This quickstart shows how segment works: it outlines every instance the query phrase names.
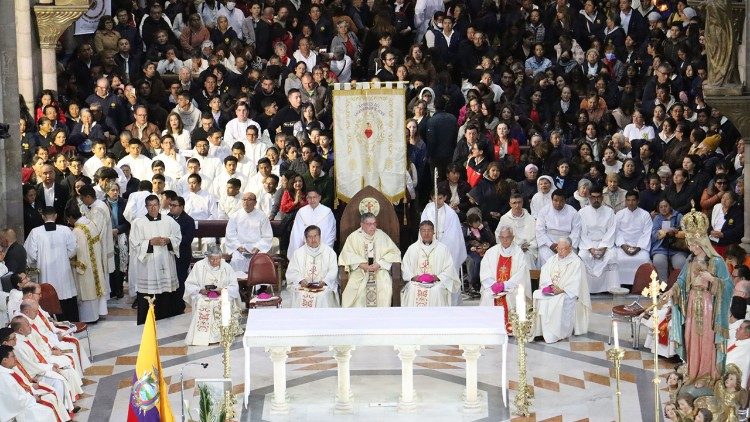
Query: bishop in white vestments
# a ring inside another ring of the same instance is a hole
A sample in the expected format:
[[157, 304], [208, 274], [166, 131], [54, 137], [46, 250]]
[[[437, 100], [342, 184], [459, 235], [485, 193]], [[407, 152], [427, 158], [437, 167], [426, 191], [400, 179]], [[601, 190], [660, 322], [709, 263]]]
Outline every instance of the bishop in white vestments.
[[602, 205], [603, 200], [602, 189], [596, 186], [590, 189], [589, 200], [591, 204], [581, 208], [578, 212], [581, 222], [581, 234], [579, 244], [579, 255], [586, 268], [590, 293], [607, 292], [619, 287], [617, 268], [616, 253], [614, 248], [616, 228], [614, 211], [610, 207]]
[[639, 195], [637, 191], [629, 191], [626, 195], [625, 208], [617, 212], [615, 217], [617, 226], [615, 244], [617, 252], [618, 272], [618, 277], [620, 284], [633, 285], [635, 273], [641, 264], [650, 262], [651, 236], [651, 230], [653, 223], [649, 212], [638, 207]]
[[320, 203], [321, 199], [320, 193], [311, 189], [306, 192], [306, 199], [308, 204], [299, 209], [295, 217], [290, 236], [290, 241], [287, 250], [287, 255], [290, 260], [293, 255], [294, 251], [305, 243], [304, 232], [307, 227], [314, 225], [320, 229], [321, 233], [321, 242], [326, 245], [332, 248], [336, 239], [336, 222], [332, 210], [328, 207]]
[[511, 195], [509, 202], [511, 209], [501, 217], [495, 232], [495, 237], [499, 238], [499, 229], [503, 226], [508, 226], [512, 228], [514, 234], [513, 243], [517, 245], [523, 251], [528, 269], [539, 269], [538, 263], [539, 249], [537, 244], [535, 228], [536, 224], [536, 219], [527, 211], [523, 207], [524, 200], [522, 195], [515, 193]]
[[300, 308], [327, 307], [339, 307], [338, 290], [338, 267], [336, 254], [331, 247], [321, 242], [321, 229], [315, 225], [310, 225], [304, 230], [305, 244], [293, 253], [286, 271], [286, 278], [291, 285], [292, 301], [292, 307]]
[[220, 297], [222, 289], [226, 289], [233, 308], [238, 309], [240, 296], [237, 278], [233, 269], [222, 257], [222, 252], [218, 246], [212, 245], [206, 253], [206, 257], [195, 264], [187, 278], [185, 284], [184, 300], [192, 305], [192, 317], [185, 341], [188, 345], [203, 346], [219, 342], [221, 338], [221, 330], [222, 313]]
[[558, 238], [558, 252], [545, 263], [541, 268], [539, 289], [533, 292], [534, 307], [537, 311], [537, 318], [534, 336], [543, 336], [546, 343], [553, 343], [566, 338], [574, 334], [579, 335], [584, 334], [588, 331], [589, 317], [591, 306], [585, 268], [580, 258], [573, 252], [572, 241], [568, 238]]
[[237, 272], [248, 272], [250, 257], [258, 252], [267, 253], [272, 246], [273, 234], [270, 222], [265, 214], [260, 210], [256, 208], [257, 202], [255, 193], [247, 192], [242, 195], [242, 209], [229, 219], [226, 230], [226, 241], [225, 246], [227, 250], [232, 252], [231, 267]]
[[[511, 226], [502, 225], [497, 228], [498, 243], [487, 250], [482, 260], [480, 268], [480, 281], [482, 285], [480, 306], [494, 306], [494, 297], [503, 293], [514, 294], [519, 286], [523, 286], [526, 297], [530, 302], [532, 290], [529, 270], [524, 252], [514, 240], [515, 232]], [[515, 308], [515, 300], [506, 301], [508, 307]]]
[[561, 237], [570, 237], [573, 248], [577, 248], [579, 240], [581, 223], [579, 214], [573, 207], [565, 203], [565, 194], [560, 190], [556, 190], [552, 196], [552, 202], [541, 210], [537, 216], [536, 225], [536, 236], [539, 249], [539, 263], [542, 267], [546, 261], [552, 257], [557, 253], [557, 244], [555, 240]]
[[420, 223], [419, 232], [419, 239], [407, 249], [402, 261], [402, 274], [405, 284], [401, 293], [401, 306], [410, 307], [422, 307], [449, 306], [453, 304], [452, 297], [454, 293], [460, 293], [460, 281], [450, 251], [446, 245], [435, 239], [435, 231], [433, 223], [428, 220], [424, 220]]
[[349, 275], [348, 282], [342, 294], [342, 307], [364, 307], [368, 305], [367, 290], [368, 280], [373, 280], [376, 288], [376, 297], [374, 303], [368, 303], [379, 307], [390, 307], [392, 300], [392, 286], [393, 282], [390, 272], [392, 264], [401, 262], [401, 255], [398, 247], [385, 232], [377, 228], [376, 217], [371, 213], [364, 213], [361, 217], [361, 228], [348, 235], [339, 257], [339, 265], [344, 266]]

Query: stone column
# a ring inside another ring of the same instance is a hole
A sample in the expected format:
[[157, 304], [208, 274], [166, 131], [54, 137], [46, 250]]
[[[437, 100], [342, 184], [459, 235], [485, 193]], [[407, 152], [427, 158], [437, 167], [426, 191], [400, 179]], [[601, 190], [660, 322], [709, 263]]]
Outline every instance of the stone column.
[[350, 375], [350, 366], [351, 352], [356, 348], [346, 345], [344, 346], [331, 346], [330, 349], [334, 351], [334, 357], [337, 362], [337, 391], [335, 399], [335, 413], [346, 413], [351, 412], [353, 408]]
[[41, 49], [42, 85], [44, 89], [49, 89], [57, 91], [57, 74], [56, 49], [57, 41], [62, 33], [76, 20], [88, 10], [89, 6], [88, 0], [58, 0], [58, 5], [38, 5], [34, 6], [34, 11], [38, 29]]
[[[9, 124], [10, 139], [0, 139], [0, 227], [14, 228], [20, 240], [23, 236], [23, 218], [22, 195], [20, 172], [22, 167], [20, 150], [18, 82], [18, 68], [16, 52], [16, 38], [15, 5], [13, 1], [0, 1], [0, 123]], [[23, 71], [31, 71], [30, 68]]]
[[[744, 155], [743, 159], [744, 163], [744, 170], [743, 174], [744, 186], [743, 205], [746, 215], [748, 210], [750, 210], [750, 137], [746, 136], [743, 138], [744, 144]], [[741, 246], [750, 254], [750, 218], [744, 217], [744, 234], [741, 240]], [[743, 135], [747, 135], [744, 132]]]
[[485, 346], [477, 345], [458, 345], [463, 352], [462, 356], [465, 358], [466, 382], [466, 389], [464, 393], [464, 411], [468, 413], [475, 413], [481, 410], [481, 404], [478, 393], [478, 360], [481, 355], [481, 350]]
[[270, 347], [266, 349], [273, 364], [274, 392], [271, 407], [271, 413], [289, 413], [289, 408], [286, 391], [286, 364], [288, 353], [291, 349], [289, 346], [281, 346], [277, 347]]
[[398, 351], [398, 357], [400, 358], [402, 366], [402, 393], [400, 397], [398, 408], [399, 411], [406, 412], [414, 411], [417, 407], [416, 398], [416, 393], [414, 388], [413, 375], [413, 366], [416, 355], [416, 351], [420, 349], [420, 346], [410, 345], [398, 345], [393, 348]]
[[[33, 25], [31, 15], [31, 2], [28, 0], [15, 0], [15, 9], [17, 44], [17, 61], [19, 69], [34, 69], [34, 40]], [[33, 109], [33, 104], [35, 97], [34, 72], [19, 72], [18, 76], [19, 92], [24, 98], [29, 109]]]

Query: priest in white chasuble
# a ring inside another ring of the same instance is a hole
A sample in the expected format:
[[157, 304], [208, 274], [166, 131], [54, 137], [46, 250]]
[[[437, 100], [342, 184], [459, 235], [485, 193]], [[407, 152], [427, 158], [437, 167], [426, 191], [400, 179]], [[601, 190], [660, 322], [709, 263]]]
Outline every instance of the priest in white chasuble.
[[579, 240], [581, 224], [580, 217], [575, 208], [565, 203], [566, 199], [565, 194], [560, 188], [552, 193], [552, 202], [540, 210], [536, 222], [536, 236], [539, 249], [539, 263], [542, 267], [545, 262], [557, 253], [557, 246], [556, 239], [563, 237], [570, 237], [573, 248], [577, 248]]
[[[456, 271], [460, 269], [467, 257], [467, 252], [463, 234], [462, 226], [457, 214], [450, 206], [446, 206], [445, 203], [450, 200], [450, 191], [447, 187], [438, 191], [437, 195], [433, 197], [433, 201], [427, 204], [420, 217], [420, 222], [429, 221], [433, 223], [436, 236], [436, 240], [440, 242], [448, 248]], [[460, 298], [460, 290], [458, 293]]]
[[305, 237], [304, 232], [307, 227], [314, 225], [319, 228], [322, 243], [332, 248], [336, 239], [336, 221], [332, 211], [330, 208], [320, 203], [321, 199], [321, 194], [313, 189], [309, 189], [306, 194], [307, 205], [300, 208], [296, 215], [292, 226], [289, 245], [287, 251], [288, 258], [291, 259], [295, 250], [305, 244]]
[[111, 213], [109, 207], [101, 200], [96, 199], [96, 193], [92, 186], [84, 186], [79, 190], [79, 194], [83, 203], [88, 207], [88, 212], [83, 213], [99, 229], [99, 233], [92, 233], [100, 236], [100, 241], [99, 247], [104, 271], [104, 278], [105, 282], [109, 287], [109, 275], [115, 268], [114, 240]]
[[232, 253], [231, 266], [235, 271], [246, 273], [249, 267], [249, 257], [257, 253], [267, 253], [272, 246], [273, 234], [269, 219], [257, 206], [256, 194], [247, 191], [242, 197], [242, 209], [229, 219], [226, 230], [226, 249]]
[[588, 332], [589, 317], [591, 306], [585, 267], [580, 258], [573, 252], [572, 241], [566, 237], [557, 239], [558, 252], [542, 266], [540, 276], [540, 288], [533, 293], [534, 307], [538, 313], [534, 336], [543, 336], [546, 343], [553, 343], [566, 338], [574, 334], [579, 335]]
[[338, 290], [338, 267], [336, 254], [332, 248], [321, 241], [321, 229], [315, 225], [311, 225], [304, 229], [305, 244], [295, 250], [289, 262], [286, 272], [286, 278], [291, 285], [292, 307], [298, 308], [329, 307], [339, 307]]
[[512, 193], [509, 200], [510, 210], [502, 216], [495, 232], [495, 237], [498, 238], [500, 234], [499, 231], [500, 227], [509, 226], [513, 229], [514, 236], [513, 243], [519, 246], [523, 252], [529, 269], [539, 269], [538, 263], [539, 249], [537, 244], [535, 228], [536, 220], [527, 210], [523, 208], [524, 200], [522, 195], [518, 193]]
[[0, 392], [0, 421], [42, 422], [67, 421], [71, 418], [64, 412], [58, 414], [55, 405], [50, 399], [57, 401], [52, 397], [47, 397], [41, 394], [36, 395], [32, 388], [17, 374], [12, 369], [16, 363], [14, 350], [11, 346], [1, 345], [0, 350]]
[[179, 257], [179, 247], [182, 237], [180, 227], [174, 218], [163, 217], [160, 211], [159, 198], [155, 195], [150, 195], [145, 199], [147, 211], [146, 216], [138, 218], [133, 221], [130, 232], [130, 248], [129, 283], [136, 283], [138, 309], [137, 324], [144, 324], [149, 306], [145, 296], [154, 296], [156, 319], [167, 318], [179, 314], [182, 297], [176, 293], [179, 286], [177, 277], [175, 257]]
[[231, 266], [223, 259], [221, 249], [216, 245], [211, 245], [206, 252], [206, 257], [195, 264], [187, 278], [185, 284], [184, 300], [192, 305], [192, 317], [185, 341], [188, 345], [203, 346], [218, 342], [222, 339], [220, 330], [222, 318], [221, 302], [220, 297], [222, 289], [226, 289], [232, 306], [232, 318], [236, 309], [239, 309], [239, 288], [236, 275]]
[[[107, 302], [110, 288], [104, 267], [102, 252], [102, 233], [98, 226], [86, 216], [82, 216], [78, 207], [70, 203], [66, 211], [68, 222], [73, 225], [73, 233], [76, 239], [77, 249], [75, 258], [70, 262], [74, 268], [74, 274], [76, 282], [80, 321], [89, 323], [98, 321], [101, 315], [108, 315]], [[111, 237], [111, 230], [103, 235]]]
[[617, 230], [614, 243], [617, 248], [618, 276], [621, 284], [633, 285], [635, 273], [639, 266], [650, 261], [651, 237], [651, 230], [653, 223], [650, 213], [638, 206], [639, 196], [638, 191], [627, 191], [625, 202], [626, 207], [616, 213]]
[[619, 287], [617, 268], [617, 256], [614, 248], [616, 229], [615, 214], [611, 207], [603, 206], [603, 196], [601, 187], [595, 186], [590, 189], [589, 199], [590, 204], [581, 208], [578, 212], [581, 220], [581, 234], [579, 244], [579, 255], [586, 268], [590, 293], [596, 293], [607, 292]]
[[452, 306], [452, 294], [460, 292], [460, 281], [449, 250], [447, 246], [435, 239], [435, 231], [433, 223], [427, 219], [420, 223], [419, 230], [419, 239], [407, 249], [402, 261], [402, 274], [406, 283], [401, 292], [401, 306], [419, 307]]
[[515, 295], [519, 286], [523, 287], [527, 302], [531, 300], [531, 283], [529, 269], [524, 251], [514, 240], [515, 236], [513, 227], [505, 225], [500, 225], [497, 230], [498, 243], [487, 250], [480, 264], [480, 280], [482, 287], [481, 293], [480, 306], [503, 306], [506, 324], [506, 328], [510, 331], [508, 316], [509, 307], [515, 309]]
[[368, 280], [373, 280], [376, 287], [376, 299], [371, 305], [382, 307], [390, 307], [392, 299], [392, 281], [390, 270], [392, 263], [401, 263], [401, 255], [398, 247], [385, 232], [377, 228], [376, 216], [371, 213], [363, 213], [361, 217], [361, 227], [348, 236], [339, 257], [339, 265], [344, 266], [349, 275], [348, 283], [342, 295], [342, 307], [364, 307], [368, 305], [367, 290]]

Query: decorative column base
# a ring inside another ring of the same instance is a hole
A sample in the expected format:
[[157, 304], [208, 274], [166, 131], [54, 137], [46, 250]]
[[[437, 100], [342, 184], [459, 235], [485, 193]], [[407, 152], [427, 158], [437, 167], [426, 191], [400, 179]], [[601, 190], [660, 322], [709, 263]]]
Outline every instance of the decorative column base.
[[400, 353], [397, 354], [401, 361], [402, 367], [402, 392], [399, 399], [398, 410], [401, 412], [412, 412], [416, 410], [417, 406], [417, 401], [416, 392], [414, 388], [413, 375], [413, 364], [416, 357], [416, 351], [420, 349], [420, 346], [410, 345], [398, 345], [393, 348]]
[[266, 349], [273, 364], [274, 392], [270, 410], [272, 414], [285, 414], [289, 412], [289, 407], [286, 389], [286, 364], [288, 353], [292, 348], [285, 345], [281, 347], [270, 347]]
[[337, 362], [337, 378], [338, 382], [334, 412], [337, 413], [351, 413], [353, 409], [353, 404], [352, 402], [353, 394], [351, 390], [350, 371], [350, 366], [351, 352], [355, 350], [354, 346], [331, 346], [330, 349], [334, 351], [334, 357]]
[[479, 399], [477, 374], [478, 368], [478, 360], [481, 355], [481, 350], [485, 346], [477, 345], [458, 345], [463, 352], [462, 356], [464, 357], [466, 369], [466, 388], [462, 397], [464, 401], [463, 408], [465, 413], [476, 413], [480, 412], [482, 408], [482, 404]]

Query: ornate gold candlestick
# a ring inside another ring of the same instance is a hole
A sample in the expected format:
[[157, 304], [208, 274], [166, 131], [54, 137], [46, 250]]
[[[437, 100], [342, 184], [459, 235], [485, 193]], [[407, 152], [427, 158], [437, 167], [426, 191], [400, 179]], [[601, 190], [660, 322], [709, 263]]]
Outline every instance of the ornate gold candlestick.
[[513, 333], [517, 340], [518, 350], [519, 379], [518, 384], [517, 393], [514, 399], [514, 405], [516, 409], [516, 414], [522, 416], [530, 416], [531, 399], [535, 396], [527, 383], [526, 352], [526, 343], [531, 340], [533, 333], [533, 325], [536, 315], [534, 312], [527, 312], [528, 318], [524, 321], [520, 321], [517, 312], [514, 310], [509, 312], [509, 320], [511, 324]]
[[615, 373], [616, 385], [616, 390], [615, 394], [616, 400], [617, 422], [622, 422], [621, 409], [621, 401], [620, 378], [620, 370], [621, 362], [624, 356], [624, 350], [618, 347], [616, 348], [612, 348], [607, 351], [607, 358], [613, 362], [614, 369]]
[[223, 349], [223, 365], [224, 367], [223, 378], [230, 380], [230, 386], [229, 390], [224, 392], [224, 398], [222, 406], [223, 411], [227, 420], [232, 420], [236, 417], [234, 407], [236, 400], [232, 392], [230, 350], [235, 338], [240, 331], [239, 328], [239, 320], [238, 315], [233, 314], [231, 320], [230, 325], [220, 327], [221, 340], [220, 343]]
[[660, 380], [658, 374], [658, 340], [659, 336], [658, 321], [658, 305], [660, 293], [666, 289], [666, 283], [658, 280], [656, 271], [652, 271], [650, 284], [642, 292], [642, 296], [651, 298], [652, 302], [652, 313], [651, 318], [653, 329], [653, 341], [654, 369], [653, 367], [654, 376], [653, 380], [654, 396], [654, 421], [660, 420], [660, 401], [659, 390]]

